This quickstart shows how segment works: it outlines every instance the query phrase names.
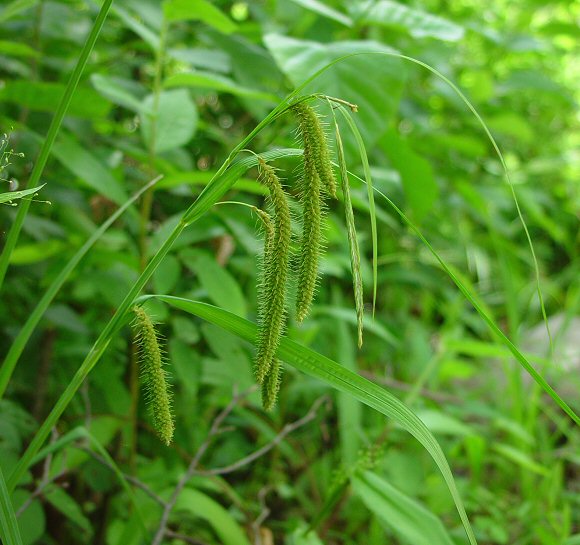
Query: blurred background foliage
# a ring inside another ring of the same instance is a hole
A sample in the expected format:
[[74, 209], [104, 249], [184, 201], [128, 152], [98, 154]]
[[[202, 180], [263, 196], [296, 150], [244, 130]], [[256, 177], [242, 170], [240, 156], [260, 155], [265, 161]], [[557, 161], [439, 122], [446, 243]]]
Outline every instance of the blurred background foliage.
[[[481, 114], [503, 150], [538, 256], [542, 287], [556, 347], [552, 356], [541, 317], [530, 251], [497, 156], [477, 120], [446, 84], [420, 66], [387, 56], [357, 56], [334, 66], [307, 88], [356, 103], [376, 185], [408, 214], [460, 278], [478, 294], [479, 301], [573, 407], [580, 409], [578, 209], [580, 205], [579, 59], [580, 1], [493, 1], [289, 0], [278, 1], [116, 0], [76, 93], [41, 182], [46, 182], [27, 218], [0, 300], [0, 345], [4, 353], [43, 292], [83, 241], [130, 195], [159, 173], [165, 176], [151, 193], [107, 232], [74, 272], [30, 341], [1, 406], [0, 462], [6, 475], [152, 253], [232, 149], [295, 86], [338, 56], [365, 51], [398, 52], [427, 62], [459, 85]], [[353, 194], [368, 306], [365, 344], [357, 350], [346, 228], [340, 203], [329, 203], [323, 273], [313, 314], [300, 328], [290, 319], [288, 335], [393, 390], [417, 412], [445, 448], [480, 544], [580, 544], [580, 435], [574, 425], [540, 394], [437, 265], [429, 252], [380, 197], [376, 197], [379, 228], [379, 282], [376, 316], [371, 320], [371, 253], [366, 188], [353, 180]], [[409, 436], [357, 402], [290, 370], [285, 377], [277, 410], [265, 415], [255, 392], [238, 401], [226, 421], [230, 428], [212, 441], [199, 467], [210, 469], [233, 463], [273, 440], [287, 422], [298, 420], [322, 397], [314, 419], [287, 436], [268, 453], [232, 474], [198, 476], [190, 480], [168, 521], [166, 543], [237, 544], [466, 543], [445, 484], [425, 451]], [[215, 415], [231, 402], [234, 384], [241, 392], [252, 386], [252, 347], [216, 328], [156, 304], [150, 307], [164, 334], [175, 395], [176, 438], [169, 449], [156, 439], [136, 387], [130, 329], [122, 330], [62, 419], [53, 439], [82, 424], [125, 472], [166, 500], [209, 432]], [[0, 127], [20, 154], [4, 172], [3, 190], [22, 188], [100, 3], [87, 0], [5, 0], [0, 8]], [[47, 464], [35, 466], [15, 496], [25, 543], [141, 544], [136, 512], [115, 474], [80, 440], [57, 451]], [[245, 206], [219, 205], [184, 233], [155, 275], [148, 291], [206, 300], [253, 320], [256, 313], [257, 256], [261, 248], [256, 217]], [[297, 145], [294, 120], [285, 116], [262, 132], [252, 145], [255, 152]], [[226, 198], [262, 206], [265, 194], [251, 170]], [[160, 506], [137, 487], [136, 500], [153, 534], [160, 520]], [[290, 192], [296, 191], [297, 159], [278, 160]], [[340, 475], [351, 480], [330, 509], [323, 509]], [[15, 208], [0, 208], [0, 230], [4, 236], [14, 218]], [[371, 465], [360, 452], [379, 441], [384, 446]], [[362, 173], [351, 141], [345, 143], [350, 170]], [[304, 537], [303, 530], [316, 519], [317, 530]]]

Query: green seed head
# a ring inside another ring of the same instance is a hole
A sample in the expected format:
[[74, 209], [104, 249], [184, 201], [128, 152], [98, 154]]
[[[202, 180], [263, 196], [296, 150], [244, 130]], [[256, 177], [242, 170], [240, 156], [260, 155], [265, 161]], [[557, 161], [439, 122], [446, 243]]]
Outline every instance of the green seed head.
[[268, 165], [260, 158], [260, 180], [269, 190], [270, 194], [269, 203], [273, 220], [273, 229], [269, 217], [265, 222], [265, 237], [263, 267], [261, 281], [259, 286], [257, 352], [255, 363], [255, 375], [259, 384], [263, 384], [273, 371], [275, 356], [284, 328], [285, 310], [286, 284], [289, 261], [291, 230], [291, 220], [287, 197], [274, 168]]
[[132, 309], [136, 316], [133, 325], [135, 332], [135, 339], [139, 347], [141, 375], [144, 388], [146, 401], [148, 405], [154, 427], [161, 440], [167, 445], [171, 443], [174, 431], [174, 422], [171, 407], [171, 394], [168, 384], [166, 372], [163, 368], [164, 359], [160, 344], [158, 335], [152, 320], [142, 307], [137, 306]]
[[307, 316], [315, 293], [318, 277], [318, 264], [322, 246], [322, 232], [321, 227], [324, 207], [322, 195], [323, 188], [335, 197], [336, 191], [336, 183], [330, 162], [326, 135], [322, 127], [318, 116], [312, 107], [302, 101], [293, 108], [298, 120], [298, 131], [304, 148], [303, 159], [303, 173], [300, 183], [300, 187], [302, 210], [302, 235], [298, 260], [298, 289], [296, 307], [296, 320], [301, 323]]
[[304, 145], [304, 152], [312, 162], [311, 168], [315, 170], [319, 177], [322, 184], [322, 188], [333, 198], [337, 198], [337, 183], [330, 157], [330, 153], [327, 134], [319, 116], [315, 109], [304, 101], [295, 105], [293, 108], [299, 123], [299, 133]]
[[273, 409], [276, 403], [278, 393], [280, 388], [281, 380], [282, 366], [280, 360], [276, 358], [274, 358], [271, 369], [265, 377], [261, 387], [261, 391], [262, 403], [265, 410], [269, 411]]

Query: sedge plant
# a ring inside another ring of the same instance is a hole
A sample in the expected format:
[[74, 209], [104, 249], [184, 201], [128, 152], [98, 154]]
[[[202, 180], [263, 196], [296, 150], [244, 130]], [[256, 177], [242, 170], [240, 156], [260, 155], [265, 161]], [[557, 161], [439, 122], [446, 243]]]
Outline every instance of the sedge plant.
[[[343, 99], [317, 95], [301, 96], [303, 89], [321, 73], [348, 57], [344, 57], [329, 64], [278, 104], [233, 150], [195, 201], [182, 215], [180, 220], [147, 264], [97, 339], [6, 481], [0, 476], [0, 523], [5, 541], [9, 545], [20, 543], [8, 499], [38, 455], [50, 433], [82, 384], [101, 358], [116, 334], [136, 315], [143, 362], [148, 366], [147, 377], [152, 416], [162, 440], [168, 444], [174, 431], [168, 391], [164, 381], [163, 358], [152, 322], [140, 305], [152, 298], [214, 324], [257, 346], [256, 377], [263, 388], [264, 406], [269, 409], [274, 406], [282, 362], [323, 381], [340, 391], [350, 395], [396, 422], [416, 438], [429, 453], [437, 465], [452, 496], [470, 543], [475, 544], [476, 540], [451, 470], [439, 443], [418, 416], [388, 390], [343, 367], [331, 359], [283, 336], [286, 307], [286, 275], [292, 274], [288, 251], [291, 233], [288, 207], [278, 174], [271, 163], [281, 157], [302, 156], [303, 170], [300, 191], [302, 210], [302, 251], [296, 273], [298, 292], [296, 315], [298, 322], [305, 319], [313, 299], [318, 275], [318, 258], [322, 244], [321, 222], [324, 193], [335, 197], [338, 187], [327, 135], [311, 102], [320, 99], [336, 108], [357, 142], [368, 192], [371, 217], [373, 252], [373, 307], [376, 296], [376, 263], [377, 233], [373, 186], [364, 143], [353, 118], [356, 107]], [[259, 213], [264, 225], [264, 248], [260, 321], [257, 325], [218, 307], [192, 300], [164, 295], [139, 295], [183, 231], [209, 211], [248, 169], [259, 167], [261, 180], [270, 192], [269, 210]], [[475, 308], [490, 329], [512, 353], [518, 362], [576, 423], [580, 425], [580, 418], [550, 386], [480, 305], [475, 297], [429, 243], [419, 230], [387, 196], [382, 195], [436, 257], [443, 269]], [[289, 112], [297, 117], [302, 148], [289, 150], [280, 149], [241, 159], [237, 156], [267, 126]], [[348, 189], [350, 173], [345, 163], [339, 126], [335, 119], [334, 124], [338, 166], [348, 231], [357, 315], [359, 322], [359, 345], [362, 341], [362, 283], [360, 275], [360, 259]], [[0, 280], [4, 274], [19, 229], [18, 225], [0, 261]], [[454, 85], [444, 78], [465, 102], [482, 124], [501, 158], [501, 154], [482, 119]], [[66, 103], [45, 143], [49, 150], [66, 109]], [[46, 159], [37, 163], [33, 183], [38, 180]], [[1, 384], [5, 388], [17, 359], [17, 355]], [[110, 3], [105, 1], [99, 21], [101, 26]], [[419, 61], [400, 55], [395, 56], [417, 63], [442, 76]], [[87, 55], [97, 35], [97, 30], [93, 40], [88, 40]], [[21, 224], [27, 210], [23, 206], [22, 218], [16, 222]], [[72, 78], [71, 95], [76, 84]]]

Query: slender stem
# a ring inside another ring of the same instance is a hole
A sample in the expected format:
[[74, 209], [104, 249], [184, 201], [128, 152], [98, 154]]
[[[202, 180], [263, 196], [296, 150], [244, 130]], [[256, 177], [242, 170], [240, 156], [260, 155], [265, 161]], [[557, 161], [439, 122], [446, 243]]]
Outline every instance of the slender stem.
[[[103, 4], [84, 46], [63, 95], [57, 108], [28, 182], [29, 187], [37, 187], [51, 151], [52, 147], [85, 67], [111, 7], [113, 0], [104, 0]], [[25, 199], [21, 201], [16, 218], [9, 232], [4, 248], [0, 257], [0, 290], [3, 283], [9, 264], [10, 259], [32, 200]]]

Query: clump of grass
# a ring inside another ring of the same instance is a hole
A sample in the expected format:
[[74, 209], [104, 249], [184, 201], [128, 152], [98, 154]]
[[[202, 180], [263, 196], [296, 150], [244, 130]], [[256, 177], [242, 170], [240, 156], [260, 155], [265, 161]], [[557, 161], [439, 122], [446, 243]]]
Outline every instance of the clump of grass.
[[163, 367], [165, 363], [164, 355], [160, 344], [159, 335], [152, 320], [143, 307], [135, 306], [133, 310], [135, 317], [132, 325], [135, 331], [135, 339], [139, 347], [139, 353], [141, 373], [146, 400], [154, 427], [160, 439], [167, 445], [171, 443], [174, 432], [174, 421], [171, 406], [172, 395], [167, 380], [167, 374]]

